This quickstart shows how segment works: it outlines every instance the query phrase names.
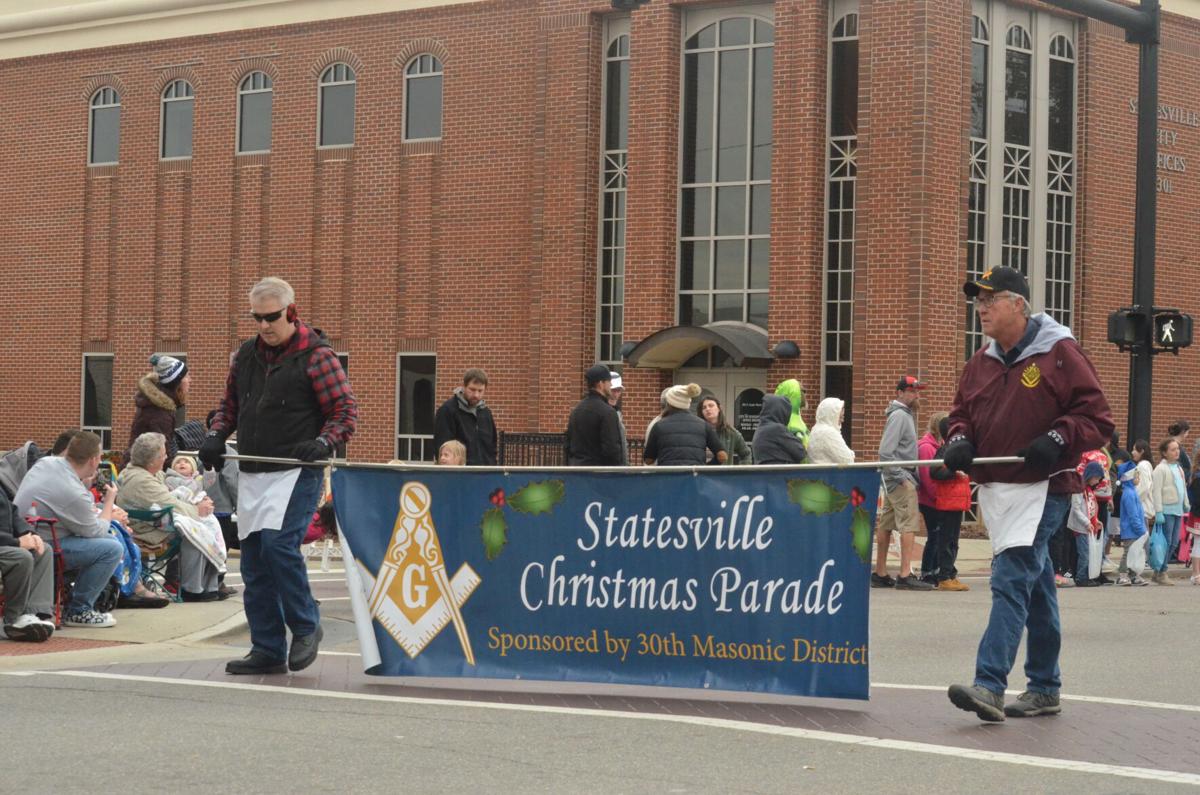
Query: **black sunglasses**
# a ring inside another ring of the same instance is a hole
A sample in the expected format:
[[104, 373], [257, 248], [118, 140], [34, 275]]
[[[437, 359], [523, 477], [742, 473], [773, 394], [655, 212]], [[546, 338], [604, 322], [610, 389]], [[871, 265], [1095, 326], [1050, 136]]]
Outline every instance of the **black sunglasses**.
[[255, 322], [263, 322], [272, 323], [280, 319], [283, 315], [285, 310], [281, 309], [273, 312], [262, 314], [251, 312], [250, 315]]

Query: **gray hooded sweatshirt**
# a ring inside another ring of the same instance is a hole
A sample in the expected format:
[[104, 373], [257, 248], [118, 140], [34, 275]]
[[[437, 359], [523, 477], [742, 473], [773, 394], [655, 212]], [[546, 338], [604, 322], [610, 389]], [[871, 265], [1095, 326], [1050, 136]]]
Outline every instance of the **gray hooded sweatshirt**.
[[[917, 460], [918, 456], [916, 427], [912, 410], [900, 401], [892, 400], [886, 411], [886, 422], [879, 448], [879, 461]], [[917, 479], [915, 469], [903, 467], [884, 467], [881, 472], [885, 489], [889, 492], [907, 481], [917, 486]]]

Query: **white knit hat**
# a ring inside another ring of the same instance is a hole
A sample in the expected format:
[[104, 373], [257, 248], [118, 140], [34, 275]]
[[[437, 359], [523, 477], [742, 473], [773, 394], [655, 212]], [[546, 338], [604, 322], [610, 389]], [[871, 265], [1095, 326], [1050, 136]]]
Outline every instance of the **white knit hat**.
[[675, 385], [667, 389], [665, 393], [665, 399], [668, 405], [674, 408], [685, 410], [689, 409], [693, 398], [699, 396], [702, 390], [696, 383], [691, 383], [686, 385]]

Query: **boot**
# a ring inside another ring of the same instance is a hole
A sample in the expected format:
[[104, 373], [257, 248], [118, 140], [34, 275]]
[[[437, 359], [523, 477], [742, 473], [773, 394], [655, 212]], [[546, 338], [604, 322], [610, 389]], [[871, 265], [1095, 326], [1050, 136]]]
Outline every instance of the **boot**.
[[1157, 583], [1164, 586], [1174, 586], [1175, 584], [1169, 577], [1167, 571], [1157, 573], [1158, 578]]

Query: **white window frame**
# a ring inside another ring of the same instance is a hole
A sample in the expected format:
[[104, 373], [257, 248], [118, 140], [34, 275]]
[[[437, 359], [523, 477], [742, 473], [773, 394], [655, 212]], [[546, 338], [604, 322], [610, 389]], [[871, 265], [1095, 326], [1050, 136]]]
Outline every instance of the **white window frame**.
[[[433, 352], [409, 352], [397, 353], [396, 358], [394, 389], [394, 439], [393, 452], [398, 453], [401, 440], [407, 440], [410, 453], [413, 442], [420, 441], [423, 449], [426, 444], [433, 445], [434, 434], [402, 434], [400, 430], [401, 408], [400, 402], [401, 396], [401, 388], [402, 360], [406, 357], [429, 357], [434, 359], [434, 407], [436, 412], [437, 397], [436, 392], [437, 354]], [[430, 463], [422, 459], [396, 457], [402, 460], [417, 463]], [[437, 458], [437, 450], [432, 450], [432, 457], [429, 461], [436, 462]]]
[[[353, 148], [357, 139], [356, 135], [358, 98], [357, 93], [357, 71], [348, 63], [344, 61], [338, 61], [327, 65], [318, 76], [317, 89], [316, 140], [318, 149], [342, 149]], [[348, 144], [331, 144], [325, 145], [321, 144], [323, 101], [323, 86], [347, 85], [352, 83], [355, 87], [354, 111], [351, 128], [352, 136], [352, 142]], [[323, 82], [324, 75], [339, 65], [344, 66], [353, 77], [352, 79], [335, 81]]]
[[[412, 143], [443, 140], [444, 132], [445, 77], [444, 66], [440, 57], [431, 52], [423, 52], [415, 55], [406, 62], [403, 72], [403, 96], [401, 104], [401, 130], [403, 143]], [[443, 134], [433, 137], [416, 138], [407, 136], [407, 125], [410, 95], [409, 90], [411, 81], [432, 77], [442, 77], [442, 90], [438, 108], [439, 116], [439, 128]], [[419, 59], [426, 56], [431, 57], [437, 66], [435, 71], [410, 75], [409, 71]]]
[[[621, 367], [620, 344], [615, 351], [615, 359], [601, 359], [602, 341], [604, 333], [603, 324], [604, 305], [602, 301], [604, 280], [604, 226], [607, 219], [604, 210], [608, 190], [606, 186], [606, 164], [609, 157], [620, 156], [626, 170], [628, 166], [628, 150], [604, 149], [607, 124], [608, 91], [607, 68], [610, 61], [607, 53], [610, 46], [622, 36], [628, 37], [632, 48], [630, 17], [626, 16], [611, 16], [606, 18], [601, 56], [600, 137], [600, 154], [597, 177], [598, 193], [596, 241], [597, 282], [595, 331], [595, 351], [597, 359], [615, 369]], [[626, 187], [618, 189], [626, 194], [625, 215], [625, 240], [628, 233], [627, 172], [624, 178]], [[624, 342], [624, 291], [622, 287], [622, 299], [618, 305], [622, 307], [622, 322], [619, 337]], [[623, 267], [622, 284], [627, 277], [627, 260]], [[623, 239], [621, 247], [623, 253], [626, 247]], [[628, 60], [629, 55], [618, 57]]]
[[[93, 161], [92, 156], [94, 148], [94, 114], [97, 109], [106, 109], [114, 107], [120, 109], [122, 105], [120, 92], [113, 86], [105, 85], [97, 89], [89, 99], [88, 112], [87, 165], [92, 166], [119, 165], [120, 129], [118, 120], [118, 159], [111, 161]], [[117, 98], [115, 103], [99, 105], [95, 104], [97, 98], [103, 91], [112, 91]]]
[[[165, 116], [167, 102], [175, 102], [188, 101], [192, 102], [193, 111], [192, 124], [192, 145], [191, 150], [194, 154], [195, 136], [194, 132], [195, 114], [195, 90], [190, 81], [184, 78], [175, 78], [168, 82], [163, 88], [159, 96], [160, 121], [159, 156], [159, 161], [179, 161], [192, 159], [193, 155], [165, 157], [166, 141]], [[188, 87], [188, 95], [184, 97], [176, 97], [168, 98], [164, 95], [175, 83], [182, 83]]]
[[[261, 69], [250, 71], [239, 80], [236, 96], [235, 121], [235, 155], [269, 154], [272, 148], [253, 150], [242, 150], [242, 128], [241, 124], [242, 110], [242, 99], [244, 95], [250, 94], [269, 93], [273, 94], [273, 80], [267, 72]], [[244, 86], [253, 76], [261, 73], [266, 80], [268, 87], [255, 89], [245, 89]], [[273, 144], [273, 97], [272, 95], [271, 130], [271, 138]]]
[[[107, 431], [110, 444], [111, 446], [112, 426], [103, 426], [87, 425], [85, 416], [86, 404], [87, 372], [87, 359], [92, 358], [105, 358], [113, 360], [113, 372], [115, 381], [115, 357], [114, 353], [96, 352], [86, 352], [81, 355], [79, 405], [80, 429], [96, 433], [104, 440], [103, 431]], [[112, 395], [110, 395], [110, 415], [112, 403]], [[113, 390], [115, 394], [115, 384]], [[111, 448], [106, 446], [106, 450]]]

